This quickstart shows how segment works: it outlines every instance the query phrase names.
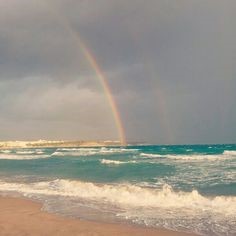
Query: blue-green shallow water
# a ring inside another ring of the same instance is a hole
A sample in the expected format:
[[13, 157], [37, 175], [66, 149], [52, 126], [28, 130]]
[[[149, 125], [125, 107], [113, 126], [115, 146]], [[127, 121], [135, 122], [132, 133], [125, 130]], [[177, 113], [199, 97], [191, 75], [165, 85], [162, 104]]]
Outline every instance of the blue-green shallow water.
[[123, 220], [154, 227], [163, 227], [176, 230], [196, 232], [203, 235], [236, 235], [236, 145], [193, 145], [171, 146], [140, 146], [93, 148], [48, 148], [0, 150], [0, 192], [5, 193], [17, 193], [43, 201], [47, 210], [76, 217], [83, 217], [88, 219]]

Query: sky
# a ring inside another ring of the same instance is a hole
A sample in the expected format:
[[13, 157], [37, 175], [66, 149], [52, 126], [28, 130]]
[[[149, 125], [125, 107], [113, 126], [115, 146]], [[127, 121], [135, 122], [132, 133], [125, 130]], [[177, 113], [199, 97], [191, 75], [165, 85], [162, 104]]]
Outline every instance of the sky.
[[35, 140], [39, 139], [62, 140], [118, 140], [117, 129], [109, 103], [93, 67], [88, 62], [79, 43], [79, 37], [93, 55], [106, 78], [120, 114], [128, 142], [136, 142], [163, 144], [232, 143], [236, 143], [236, 16], [236, 0], [230, 0], [79, 0], [1, 0], [0, 6], [0, 140]]

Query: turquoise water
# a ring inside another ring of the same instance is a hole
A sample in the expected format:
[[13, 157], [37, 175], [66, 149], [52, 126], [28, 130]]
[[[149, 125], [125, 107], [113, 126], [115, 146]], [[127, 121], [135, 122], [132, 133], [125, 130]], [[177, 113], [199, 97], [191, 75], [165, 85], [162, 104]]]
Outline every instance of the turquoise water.
[[139, 146], [96, 148], [47, 148], [0, 150], [0, 193], [5, 194], [20, 194], [43, 202], [45, 210], [80, 218], [110, 221], [125, 221], [155, 227], [162, 227], [181, 231], [194, 232], [203, 235], [235, 235], [236, 231], [236, 145], [194, 145], [172, 146]]

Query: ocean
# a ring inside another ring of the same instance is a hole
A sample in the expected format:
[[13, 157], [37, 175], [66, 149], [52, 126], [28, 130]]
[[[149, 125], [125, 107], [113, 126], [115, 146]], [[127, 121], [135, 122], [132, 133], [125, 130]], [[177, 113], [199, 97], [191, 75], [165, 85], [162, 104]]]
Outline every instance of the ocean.
[[192, 145], [164, 146], [144, 145], [121, 147], [75, 148], [50, 148], [10, 149], [0, 150], [0, 195], [22, 196], [42, 202], [44, 210], [58, 214], [90, 220], [110, 222], [124, 222], [151, 227], [155, 227], [187, 232], [194, 232], [200, 235], [212, 235], [229, 236], [236, 235], [236, 144], [226, 145]]

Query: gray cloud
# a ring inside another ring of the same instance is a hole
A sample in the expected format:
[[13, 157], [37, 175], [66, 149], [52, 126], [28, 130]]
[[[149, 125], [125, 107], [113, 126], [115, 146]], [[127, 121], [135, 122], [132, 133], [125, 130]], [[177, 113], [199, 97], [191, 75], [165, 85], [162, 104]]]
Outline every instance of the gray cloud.
[[[19, 81], [15, 80], [10, 83], [5, 82], [1, 83], [0, 90], [4, 97], [0, 104], [2, 122], [6, 124], [8, 128], [1, 134], [9, 135], [9, 132], [16, 139], [24, 138], [25, 139], [33, 137], [39, 139], [41, 134], [43, 138], [55, 138], [60, 139], [61, 137], [69, 139], [74, 139], [82, 136], [82, 138], [103, 138], [110, 137], [115, 138], [114, 133], [115, 129], [108, 105], [103, 94], [87, 88], [80, 88], [78, 81], [74, 81], [63, 86], [50, 79], [43, 78], [43, 84], [41, 76], [40, 78], [26, 78]], [[96, 113], [96, 119], [93, 117]]]
[[235, 12], [236, 4], [234, 0], [181, 0], [177, 1], [157, 0], [118, 1], [112, 0], [83, 1], [67, 0], [42, 1], [36, 0], [13, 0], [0, 2], [0, 89], [1, 97], [0, 104], [1, 114], [0, 118], [1, 126], [0, 139], [62, 138], [73, 139], [117, 139], [117, 133], [107, 100], [92, 68], [86, 60], [78, 43], [78, 37], [82, 38], [96, 58], [103, 71], [112, 90], [123, 120], [128, 139], [156, 143], [209, 143], [236, 142], [235, 130], [236, 112], [236, 82], [235, 78], [236, 48]]

